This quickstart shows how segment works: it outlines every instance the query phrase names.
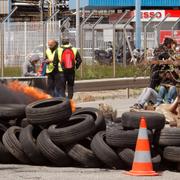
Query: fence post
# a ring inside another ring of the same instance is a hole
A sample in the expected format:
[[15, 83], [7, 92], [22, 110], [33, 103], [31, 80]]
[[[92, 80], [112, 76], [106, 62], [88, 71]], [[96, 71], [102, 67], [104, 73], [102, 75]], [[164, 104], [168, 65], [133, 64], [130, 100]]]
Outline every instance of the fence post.
[[150, 19], [146, 25], [144, 27], [144, 58], [146, 61], [147, 55], [147, 28], [152, 21], [156, 16], [158, 13], [155, 13]]
[[130, 51], [131, 56], [133, 60], [133, 62], [135, 62], [134, 59], [133, 51], [130, 44], [127, 34], [126, 29], [127, 25], [129, 25], [132, 20], [134, 17], [134, 16], [130, 18], [126, 23], [123, 28], [124, 36], [124, 40], [125, 44], [124, 45], [125, 47], [123, 53], [123, 64], [126, 68], [127, 63], [126, 62], [126, 48], [125, 50], [126, 46], [126, 41], [128, 46], [128, 47]]
[[167, 14], [161, 22], [154, 26], [155, 36], [155, 46], [158, 47], [159, 45], [159, 31], [161, 26], [170, 15], [171, 14]]
[[24, 48], [25, 52], [25, 63], [27, 59], [26, 60], [27, 56], [27, 22], [24, 22], [24, 46], [25, 50]]
[[117, 76], [116, 75], [116, 25], [120, 23], [124, 18], [127, 14], [128, 12], [129, 11], [125, 11], [125, 13], [114, 23], [113, 24], [113, 50], [112, 48], [113, 52], [113, 77]]
[[1, 77], [4, 77], [4, 23], [1, 23]]
[[95, 50], [94, 43], [95, 42], [94, 31], [95, 27], [102, 21], [103, 17], [104, 16], [101, 16], [92, 27], [92, 59], [95, 59], [95, 52], [94, 48]]
[[[85, 24], [91, 17], [94, 13], [94, 11], [92, 11], [86, 19], [81, 23], [80, 28], [80, 37], [81, 35], [80, 42], [80, 51], [82, 53], [80, 53], [83, 60], [83, 45], [84, 39], [83, 35], [84, 37], [84, 32], [83, 28]], [[80, 67], [80, 73], [81, 71], [80, 75], [82, 79], [83, 76], [83, 62]]]
[[4, 22], [6, 22], [18, 8], [16, 5], [9, 14], [5, 17], [1, 23], [1, 77], [4, 77]]
[[174, 38], [174, 30], [176, 26], [180, 21], [180, 16], [178, 19], [174, 24], [171, 29], [172, 33], [172, 38]]

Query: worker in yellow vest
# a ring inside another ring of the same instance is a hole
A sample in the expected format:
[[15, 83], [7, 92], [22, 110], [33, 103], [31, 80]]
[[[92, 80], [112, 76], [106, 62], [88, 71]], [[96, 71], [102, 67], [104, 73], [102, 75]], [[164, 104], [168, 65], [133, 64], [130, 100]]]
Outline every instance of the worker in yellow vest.
[[48, 43], [48, 47], [46, 51], [46, 61], [47, 65], [46, 68], [46, 72], [48, 79], [48, 91], [51, 96], [55, 97], [60, 96], [64, 97], [65, 95], [64, 90], [65, 92], [64, 87], [62, 84], [64, 84], [64, 77], [63, 70], [59, 61], [58, 52], [58, 42], [54, 40], [49, 40]]
[[66, 84], [68, 88], [68, 98], [71, 99], [73, 98], [74, 88], [75, 74], [75, 70], [79, 68], [79, 67], [82, 62], [81, 56], [80, 55], [77, 49], [77, 48], [71, 46], [68, 36], [64, 36], [63, 38], [62, 36], [62, 44], [60, 48], [58, 48], [58, 54], [60, 63], [63, 70], [64, 78], [64, 89], [66, 89]]

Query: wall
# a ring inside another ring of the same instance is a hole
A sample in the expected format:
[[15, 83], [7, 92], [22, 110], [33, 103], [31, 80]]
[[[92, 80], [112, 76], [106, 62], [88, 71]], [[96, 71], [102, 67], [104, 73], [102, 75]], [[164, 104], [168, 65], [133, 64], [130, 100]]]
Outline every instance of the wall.
[[7, 14], [8, 14], [8, 0], [0, 0], [0, 15]]

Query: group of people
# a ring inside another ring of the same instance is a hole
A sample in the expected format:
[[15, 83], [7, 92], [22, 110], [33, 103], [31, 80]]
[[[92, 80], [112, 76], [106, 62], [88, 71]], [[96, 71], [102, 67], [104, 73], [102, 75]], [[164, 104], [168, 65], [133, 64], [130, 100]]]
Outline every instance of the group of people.
[[67, 97], [72, 100], [74, 91], [75, 71], [78, 69], [82, 62], [82, 60], [77, 48], [71, 46], [70, 42], [68, 37], [63, 37], [62, 42], [62, 44], [59, 48], [58, 42], [55, 40], [49, 40], [48, 43], [48, 47], [46, 51], [46, 56], [41, 63], [40, 67], [37, 71], [36, 65], [40, 59], [38, 55], [32, 55], [29, 60], [29, 61], [25, 63], [23, 73], [24, 76], [38, 76], [47, 75], [47, 79], [48, 93], [53, 97], [66, 97], [66, 84], [67, 86], [68, 95]]
[[154, 60], [152, 60], [151, 64], [151, 68], [150, 81], [149, 86], [143, 90], [143, 91], [139, 97], [137, 103], [136, 103], [130, 108], [135, 109], [145, 109], [145, 105], [149, 104], [153, 105], [154, 109], [161, 104], [164, 103], [170, 104], [174, 102], [177, 96], [177, 90], [176, 86], [177, 80], [179, 77], [179, 63], [176, 59], [176, 48], [177, 44], [176, 41], [171, 38], [165, 38], [164, 43], [158, 48], [154, 50]]

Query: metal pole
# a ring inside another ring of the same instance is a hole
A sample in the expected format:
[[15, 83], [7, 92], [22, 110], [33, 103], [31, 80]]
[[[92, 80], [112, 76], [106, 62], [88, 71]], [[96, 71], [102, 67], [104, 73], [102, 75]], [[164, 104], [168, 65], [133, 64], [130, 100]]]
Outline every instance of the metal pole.
[[136, 0], [135, 4], [136, 12], [135, 18], [136, 20], [136, 49], [141, 49], [141, 0]]
[[[130, 51], [131, 57], [132, 57], [133, 61], [134, 62], [134, 55], [133, 55], [133, 51], [131, 47], [130, 43], [128, 38], [128, 35], [127, 35], [126, 28], [128, 24], [130, 24], [130, 23], [134, 17], [134, 16], [132, 17], [127, 21], [127, 23], [124, 25], [124, 27], [123, 27], [123, 32], [124, 32], [125, 42], [127, 42], [128, 47]], [[126, 66], [126, 59], [124, 59], [123, 63], [125, 63], [124, 65]], [[125, 43], [126, 44], [126, 43]]]
[[174, 24], [171, 29], [172, 33], [172, 38], [174, 38], [174, 30], [177, 25], [180, 21], [180, 16], [178, 19]]
[[80, 12], [79, 14], [80, 8], [80, 0], [76, 0], [76, 48], [79, 48], [80, 46]]
[[127, 64], [126, 59], [126, 49], [127, 49], [125, 36], [124, 29], [123, 30], [123, 65], [125, 68]]
[[46, 53], [46, 48], [47, 34], [47, 25], [48, 21], [49, 21], [57, 15], [58, 12], [59, 14], [59, 10], [57, 10], [53, 15], [52, 13], [52, 17], [51, 15], [45, 22], [44, 20], [42, 24], [43, 26], [43, 56], [45, 59]]
[[25, 61], [26, 63], [27, 53], [27, 22], [24, 22], [24, 46], [25, 50], [24, 48], [25, 52]]
[[[84, 32], [83, 28], [86, 22], [90, 19], [94, 12], [93, 10], [86, 19], [82, 22], [80, 26], [80, 30], [81, 34], [80, 33], [81, 37], [80, 40], [81, 38], [80, 49], [81, 47], [80, 52], [82, 53], [80, 53], [83, 60], [83, 45], [84, 37], [83, 39], [84, 33]], [[81, 64], [80, 69], [81, 73], [80, 74], [82, 79], [83, 75], [83, 64]]]
[[146, 61], [147, 55], [147, 28], [156, 16], [158, 13], [155, 13], [150, 19], [146, 25], [144, 27], [144, 58]]
[[[12, 7], [11, 0], [8, 0], [8, 13], [9, 15], [12, 9]], [[10, 22], [10, 19], [8, 19], [8, 24]], [[9, 26], [10, 25], [8, 25], [8, 26]]]
[[95, 57], [94, 49], [94, 45], [95, 39], [94, 34], [94, 30], [97, 25], [98, 24], [102, 21], [103, 17], [102, 15], [96, 22], [93, 26], [92, 29], [92, 57], [93, 61]]
[[43, 21], [44, 19], [44, 11], [43, 13], [44, 5], [44, 0], [40, 0], [40, 20]]
[[18, 8], [19, 7], [15, 6], [10, 13], [11, 14], [9, 14], [3, 19], [2, 23], [6, 22], [13, 14]]
[[124, 18], [127, 14], [128, 12], [129, 11], [125, 11], [125, 12], [113, 25], [113, 77], [117, 76], [116, 75], [116, 25], [120, 23]]
[[60, 28], [60, 32], [64, 26], [65, 28], [65, 24], [71, 19], [69, 17], [65, 19], [62, 24]]
[[1, 77], [4, 77], [4, 23], [1, 23]]
[[170, 15], [171, 14], [167, 14], [161, 22], [154, 26], [155, 32], [155, 44], [157, 48], [159, 45], [159, 31], [161, 26]]
[[4, 24], [13, 14], [18, 8], [19, 7], [15, 6], [10, 13], [11, 14], [7, 14], [9, 15], [5, 17], [1, 23], [1, 77], [4, 77]]

